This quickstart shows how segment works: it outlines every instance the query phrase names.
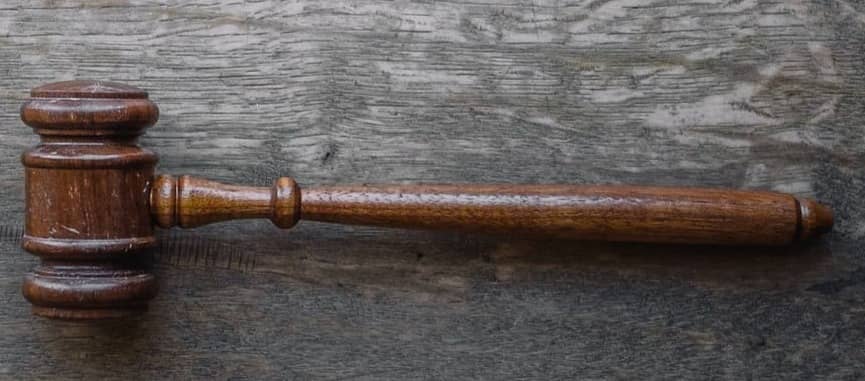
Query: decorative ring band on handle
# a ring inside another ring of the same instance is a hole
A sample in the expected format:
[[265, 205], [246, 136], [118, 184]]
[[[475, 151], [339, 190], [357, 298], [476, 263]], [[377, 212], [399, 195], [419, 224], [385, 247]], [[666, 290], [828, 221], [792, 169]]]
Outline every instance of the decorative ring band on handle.
[[40, 257], [41, 265], [25, 277], [23, 292], [37, 315], [54, 318], [91, 319], [127, 316], [144, 310], [157, 289], [154, 277], [138, 264], [138, 254], [155, 244], [154, 228], [189, 228], [219, 221], [247, 218], [268, 218], [281, 228], [290, 228], [300, 220], [404, 228], [436, 229], [573, 239], [640, 242], [741, 245], [785, 245], [800, 242], [830, 231], [833, 223], [832, 211], [815, 201], [777, 192], [695, 188], [575, 185], [403, 185], [314, 187], [302, 190], [292, 178], [278, 178], [270, 188], [227, 185], [187, 176], [154, 175], [158, 155], [137, 145], [139, 135], [158, 120], [158, 109], [143, 90], [122, 84], [94, 81], [67, 81], [36, 87], [21, 108], [21, 119], [42, 138], [38, 145], [24, 153], [26, 208], [24, 249]]

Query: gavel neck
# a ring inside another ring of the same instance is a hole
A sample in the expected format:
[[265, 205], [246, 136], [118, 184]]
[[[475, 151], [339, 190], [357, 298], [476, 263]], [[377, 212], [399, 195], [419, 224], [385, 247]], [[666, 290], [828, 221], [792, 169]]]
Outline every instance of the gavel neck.
[[287, 177], [279, 178], [271, 188], [231, 185], [188, 176], [159, 175], [155, 180], [150, 193], [150, 210], [158, 227], [167, 228], [175, 226], [190, 228], [221, 221], [239, 219], [268, 218], [278, 227], [287, 229], [293, 227], [300, 218], [300, 189], [294, 180]]

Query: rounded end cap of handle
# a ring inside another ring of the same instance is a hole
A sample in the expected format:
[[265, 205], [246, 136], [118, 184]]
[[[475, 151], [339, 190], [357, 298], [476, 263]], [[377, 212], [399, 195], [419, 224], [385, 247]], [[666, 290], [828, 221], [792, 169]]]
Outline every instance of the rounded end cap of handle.
[[816, 230], [818, 234], [823, 234], [827, 233], [831, 231], [834, 225], [834, 214], [831, 209], [830, 209], [824, 205], [814, 202], [815, 207], [816, 221]]
[[815, 238], [832, 230], [834, 223], [834, 213], [830, 208], [811, 199], [798, 199], [800, 210], [800, 222], [798, 238], [800, 240]]

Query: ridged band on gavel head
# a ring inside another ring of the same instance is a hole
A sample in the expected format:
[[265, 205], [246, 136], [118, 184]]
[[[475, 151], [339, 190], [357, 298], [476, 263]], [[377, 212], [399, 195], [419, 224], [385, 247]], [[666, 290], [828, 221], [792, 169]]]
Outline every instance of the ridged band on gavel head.
[[35, 88], [21, 109], [21, 119], [42, 137], [40, 144], [24, 153], [26, 210], [23, 248], [42, 258], [42, 265], [24, 279], [23, 293], [33, 305], [35, 314], [58, 318], [102, 318], [122, 316], [142, 311], [156, 292], [155, 278], [140, 266], [140, 253], [155, 243], [147, 196], [154, 174], [157, 155], [136, 145], [136, 137], [158, 120], [158, 110], [143, 90], [121, 84], [93, 81], [67, 81]]
[[139, 135], [147, 128], [156, 123], [159, 114], [157, 106], [149, 100], [147, 92], [131, 86], [116, 83], [95, 81], [67, 81], [44, 85], [31, 90], [31, 98], [25, 101], [21, 108], [21, 119], [41, 136], [71, 136], [90, 137], [128, 135], [135, 136]]

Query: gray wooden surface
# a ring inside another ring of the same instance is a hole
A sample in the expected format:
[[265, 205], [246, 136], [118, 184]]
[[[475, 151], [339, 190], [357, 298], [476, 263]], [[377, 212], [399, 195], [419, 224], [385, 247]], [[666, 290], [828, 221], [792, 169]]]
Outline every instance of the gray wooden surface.
[[[854, 1], [584, 1], [263, 1], [11, 0], [0, 3], [0, 371], [0, 379], [709, 379], [860, 379], [865, 376], [865, 21], [865, 3]], [[838, 228], [829, 239], [797, 249], [682, 247], [566, 242], [536, 242], [445, 233], [414, 232], [305, 223], [287, 233], [262, 222], [225, 223], [196, 230], [163, 232], [153, 257], [162, 292], [141, 319], [100, 325], [50, 321], [32, 318], [19, 290], [21, 276], [37, 262], [18, 248], [23, 206], [20, 153], [37, 140], [18, 120], [17, 110], [29, 87], [72, 78], [111, 79], [147, 88], [162, 110], [161, 120], [142, 141], [162, 156], [161, 171], [262, 185], [281, 175], [295, 176], [301, 184], [392, 182], [615, 183], [711, 186], [777, 190], [816, 197], [836, 208]]]

